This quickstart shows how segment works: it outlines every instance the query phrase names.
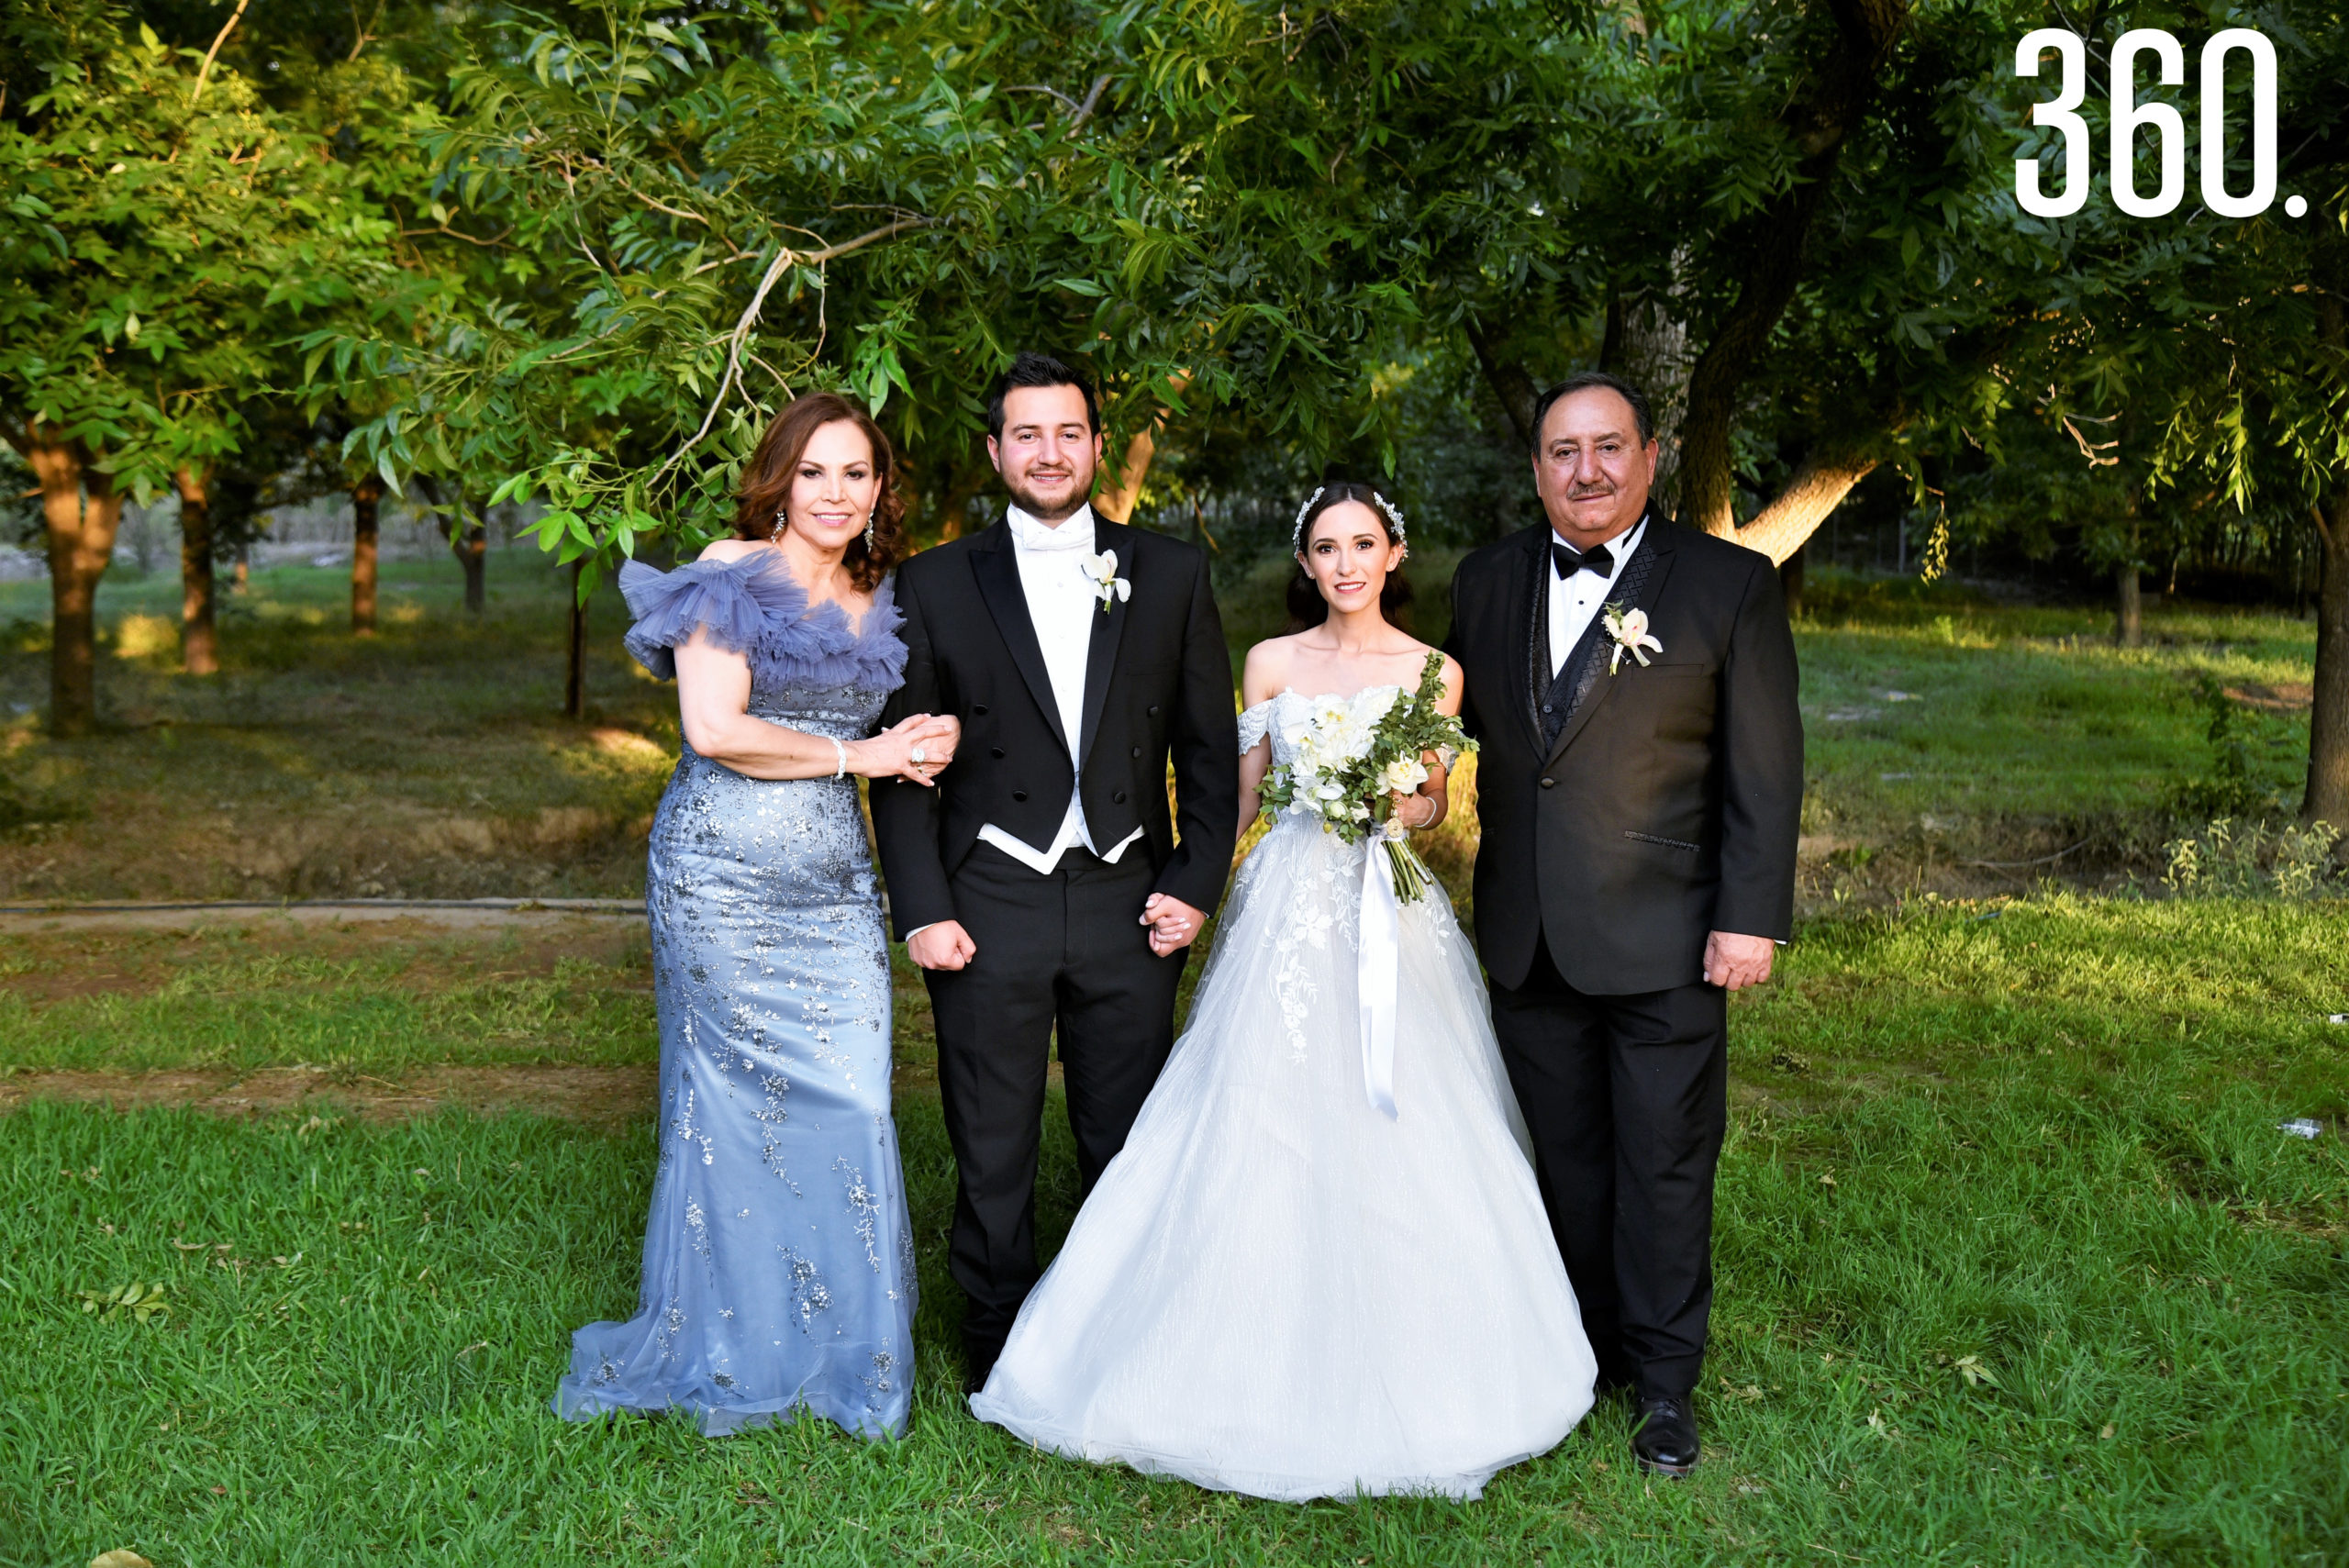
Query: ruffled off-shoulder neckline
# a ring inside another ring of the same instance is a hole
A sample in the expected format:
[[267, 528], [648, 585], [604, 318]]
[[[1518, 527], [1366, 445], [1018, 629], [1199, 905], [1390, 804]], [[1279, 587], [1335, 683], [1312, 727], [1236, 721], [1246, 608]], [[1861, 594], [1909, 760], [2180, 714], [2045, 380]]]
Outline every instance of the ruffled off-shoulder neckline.
[[618, 584], [635, 621], [624, 641], [629, 652], [660, 679], [675, 677], [674, 649], [706, 628], [714, 645], [747, 656], [756, 686], [769, 689], [787, 684], [870, 684], [890, 692], [902, 683], [907, 651], [896, 632], [904, 620], [894, 601], [894, 579], [885, 580], [874, 591], [870, 607], [855, 621], [836, 599], [814, 603], [778, 551], [762, 549], [729, 561], [696, 561], [665, 573], [637, 561], [622, 564]]

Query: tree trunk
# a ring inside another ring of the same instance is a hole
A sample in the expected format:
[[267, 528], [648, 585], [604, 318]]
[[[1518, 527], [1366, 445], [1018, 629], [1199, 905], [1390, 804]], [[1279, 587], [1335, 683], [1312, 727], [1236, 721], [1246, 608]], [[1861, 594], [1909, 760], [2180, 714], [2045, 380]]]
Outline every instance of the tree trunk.
[[1519, 362], [1499, 359], [1494, 343], [1473, 316], [1464, 324], [1466, 339], [1493, 393], [1520, 445], [1530, 452], [1533, 449], [1535, 435], [1531, 420], [1540, 393], [1528, 372]]
[[1780, 563], [1783, 599], [1788, 620], [1799, 619], [1802, 611], [1803, 594], [1806, 573], [1806, 550], [1799, 547]]
[[1801, 282], [1808, 236], [1844, 146], [1865, 117], [1877, 74], [1908, 17], [1908, 0], [1823, 0], [1833, 17], [1835, 40], [1804, 91], [1781, 115], [1802, 156], [1792, 183], [1756, 215], [1751, 231], [1750, 259], [1740, 292], [1691, 371], [1683, 421], [1679, 471], [1680, 520], [1724, 538], [1735, 537], [1732, 425], [1747, 380]]
[[208, 507], [207, 474], [199, 468], [183, 467], [173, 476], [181, 502], [183, 601], [182, 647], [184, 673], [206, 676], [218, 672], [218, 654], [214, 539]]
[[2324, 821], [2349, 831], [2349, 482], [2335, 486], [2328, 501], [2312, 508], [2321, 552], [2316, 605], [2317, 629], [2308, 778], [2301, 814], [2305, 819]]
[[[484, 518], [477, 516], [460, 530], [453, 517], [450, 523], [451, 544], [464, 574], [464, 608], [472, 616], [479, 617], [485, 610], [485, 567], [487, 542], [487, 530]], [[459, 502], [461, 514], [464, 503]]]
[[564, 712], [566, 717], [575, 720], [584, 717], [586, 607], [580, 592], [584, 561], [573, 561], [571, 574], [568, 654]]
[[2117, 645], [2123, 648], [2137, 648], [2143, 646], [2142, 583], [2139, 568], [2133, 562], [2116, 568], [2116, 618], [2114, 637]]
[[979, 492], [982, 482], [965, 466], [958, 464], [952, 469], [947, 476], [937, 513], [940, 542], [951, 541], [962, 536], [968, 504]]
[[[1162, 405], [1152, 423], [1130, 438], [1115, 475], [1098, 482], [1092, 504], [1096, 514], [1121, 525], [1129, 522], [1154, 455], [1156, 432], [1164, 425], [1172, 411]], [[1170, 392], [1176, 396], [1188, 385], [1188, 375], [1179, 374], [1169, 379]]]
[[384, 484], [378, 476], [371, 473], [351, 485], [354, 538], [351, 571], [351, 628], [356, 637], [373, 637], [377, 627], [379, 511]]
[[40, 485], [52, 596], [52, 630], [50, 731], [59, 738], [84, 737], [96, 727], [95, 594], [111, 559], [122, 503], [110, 476], [89, 466], [91, 455], [78, 443], [55, 439], [36, 420], [11, 436]]
[[[1628, 300], [1610, 294], [1599, 368], [1636, 385], [1647, 395], [1660, 456], [1651, 493], [1667, 513], [1677, 512], [1682, 432], [1694, 357], [1689, 348], [1687, 325], [1673, 312], [1686, 307], [1677, 284], [1662, 297], [1650, 293]], [[1675, 255], [1675, 274], [1683, 271]]]

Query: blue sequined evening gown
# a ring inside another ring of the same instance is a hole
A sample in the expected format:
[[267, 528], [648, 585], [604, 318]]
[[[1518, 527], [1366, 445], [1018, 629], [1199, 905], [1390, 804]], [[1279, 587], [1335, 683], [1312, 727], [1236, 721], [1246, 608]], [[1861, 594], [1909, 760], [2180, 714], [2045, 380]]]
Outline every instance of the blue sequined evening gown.
[[[902, 1433], [909, 1407], [915, 1268], [890, 1100], [890, 986], [882, 919], [854, 778], [755, 781], [685, 748], [651, 828], [647, 891], [661, 1045], [659, 1153], [635, 1317], [581, 1328], [554, 1407], [578, 1420], [621, 1409], [686, 1411], [712, 1436], [811, 1410], [864, 1436]], [[813, 607], [780, 555], [763, 550], [734, 562], [696, 562], [666, 573], [630, 562], [619, 579], [635, 621], [626, 646], [656, 676], [674, 675], [674, 649], [706, 626], [716, 644], [747, 654], [753, 680], [749, 712], [798, 730], [846, 740], [868, 736], [907, 658], [887, 583], [859, 626], [832, 602]]]

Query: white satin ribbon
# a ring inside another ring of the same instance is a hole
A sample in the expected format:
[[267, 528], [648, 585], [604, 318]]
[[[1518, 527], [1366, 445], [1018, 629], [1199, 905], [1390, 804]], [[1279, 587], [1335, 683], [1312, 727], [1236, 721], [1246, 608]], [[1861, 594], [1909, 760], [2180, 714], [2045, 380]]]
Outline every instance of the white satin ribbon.
[[1399, 905], [1384, 841], [1375, 835], [1367, 842], [1360, 914], [1357, 977], [1359, 1027], [1366, 1094], [1370, 1106], [1390, 1119], [1398, 1119], [1394, 1089], [1394, 1060], [1399, 957]]

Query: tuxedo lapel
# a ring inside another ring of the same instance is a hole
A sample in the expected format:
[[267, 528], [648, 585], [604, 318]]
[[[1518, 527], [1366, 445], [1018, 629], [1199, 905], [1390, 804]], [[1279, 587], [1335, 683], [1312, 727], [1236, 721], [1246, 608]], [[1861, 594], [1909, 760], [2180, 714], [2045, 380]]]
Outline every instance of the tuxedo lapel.
[[[1113, 678], [1129, 608], [1127, 599], [1112, 595], [1105, 610], [1092, 611], [1082, 716], [1082, 731], [1074, 758], [1080, 772], [1085, 766], [1100, 726], [1100, 719]], [[1115, 550], [1119, 575], [1133, 580], [1130, 529], [1096, 516], [1096, 551]]]
[[1503, 635], [1523, 637], [1518, 657], [1510, 662], [1511, 706], [1518, 721], [1526, 728], [1529, 745], [1537, 753], [1543, 750], [1536, 712], [1538, 698], [1533, 672], [1535, 664], [1545, 660], [1546, 637], [1539, 618], [1542, 606], [1540, 573], [1547, 567], [1548, 558], [1542, 537], [1549, 533], [1546, 524], [1525, 531], [1509, 584], [1505, 626], [1514, 630]]
[[1008, 652], [1052, 733], [1074, 759], [1075, 751], [1062, 726], [1059, 708], [1020, 578], [1008, 520], [993, 526], [969, 555], [981, 595], [986, 605]]
[[[1588, 657], [1593, 662], [1584, 674], [1587, 693], [1576, 702], [1555, 742], [1548, 748], [1544, 765], [1555, 762], [1612, 693], [1616, 679], [1603, 668], [1612, 648], [1606, 640], [1602, 617], [1593, 618]], [[1639, 553], [1649, 557], [1643, 576], [1626, 608], [1648, 609], [1651, 617], [1671, 573], [1675, 546], [1668, 528], [1653, 519]], [[1626, 576], [1639, 564], [1637, 557], [1625, 567]]]

